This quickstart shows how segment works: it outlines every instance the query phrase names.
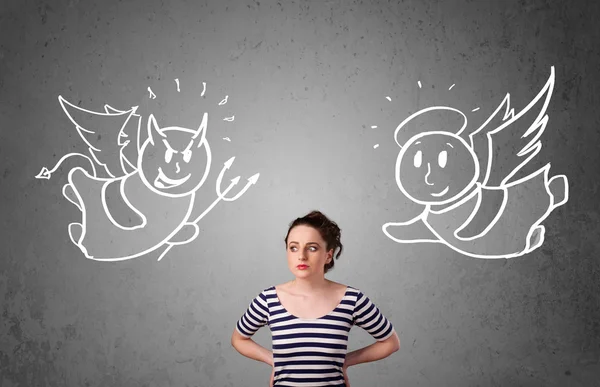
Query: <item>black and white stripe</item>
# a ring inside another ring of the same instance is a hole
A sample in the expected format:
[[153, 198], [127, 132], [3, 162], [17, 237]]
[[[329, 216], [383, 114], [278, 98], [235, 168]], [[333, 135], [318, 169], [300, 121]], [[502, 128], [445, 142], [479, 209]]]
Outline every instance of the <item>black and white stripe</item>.
[[347, 351], [348, 335], [353, 325], [361, 327], [378, 341], [382, 341], [393, 335], [394, 329], [391, 323], [368, 297], [356, 288], [349, 286], [344, 297], [334, 310], [324, 316], [314, 319], [302, 319], [292, 315], [283, 307], [277, 296], [275, 287], [271, 286], [256, 296], [236, 325], [237, 331], [245, 337], [252, 337], [263, 325], [268, 325], [272, 335], [272, 348], [275, 365], [275, 386], [304, 387], [334, 386], [343, 387], [344, 383], [342, 368]]

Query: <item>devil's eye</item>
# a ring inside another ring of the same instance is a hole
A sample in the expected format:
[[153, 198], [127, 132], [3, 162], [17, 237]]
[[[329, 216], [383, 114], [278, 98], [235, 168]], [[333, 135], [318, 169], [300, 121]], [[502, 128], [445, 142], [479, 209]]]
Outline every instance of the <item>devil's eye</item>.
[[438, 158], [438, 162], [441, 168], [443, 168], [446, 166], [447, 160], [447, 151], [443, 151], [439, 153]]
[[171, 161], [174, 151], [172, 149], [168, 148], [165, 153], [165, 162], [168, 163]]
[[418, 168], [421, 166], [422, 160], [422, 151], [418, 150], [414, 157], [414, 165], [417, 169]]
[[191, 158], [192, 152], [191, 150], [185, 150], [183, 153], [183, 159], [186, 163], [189, 162]]

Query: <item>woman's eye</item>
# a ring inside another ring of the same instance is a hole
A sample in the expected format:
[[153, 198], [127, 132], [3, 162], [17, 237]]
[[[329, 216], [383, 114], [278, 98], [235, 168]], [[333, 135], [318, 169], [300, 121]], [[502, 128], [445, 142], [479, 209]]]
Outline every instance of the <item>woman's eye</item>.
[[165, 153], [165, 162], [168, 163], [171, 161], [173, 154], [173, 150], [171, 149], [167, 149]]
[[418, 150], [414, 157], [414, 165], [417, 169], [418, 168], [421, 166], [422, 162], [422, 151]]
[[439, 153], [438, 158], [438, 163], [442, 169], [443, 168], [446, 166], [447, 160], [447, 151], [443, 151]]

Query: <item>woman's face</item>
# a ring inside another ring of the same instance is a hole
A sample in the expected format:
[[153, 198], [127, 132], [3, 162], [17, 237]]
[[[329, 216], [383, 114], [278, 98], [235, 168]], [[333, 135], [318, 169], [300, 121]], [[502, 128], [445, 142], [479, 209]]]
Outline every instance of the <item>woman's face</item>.
[[[287, 244], [287, 254], [288, 266], [290, 270], [296, 277], [301, 278], [317, 275], [324, 275], [324, 265], [332, 259], [333, 251], [326, 251], [326, 245], [318, 230], [306, 225], [298, 225], [293, 228], [288, 235]], [[305, 265], [304, 268], [298, 266]]]

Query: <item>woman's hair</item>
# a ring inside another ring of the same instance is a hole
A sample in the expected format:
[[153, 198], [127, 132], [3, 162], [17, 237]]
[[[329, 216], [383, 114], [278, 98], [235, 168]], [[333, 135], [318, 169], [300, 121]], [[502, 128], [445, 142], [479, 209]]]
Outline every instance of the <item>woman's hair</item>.
[[286, 248], [290, 231], [295, 227], [301, 225], [310, 226], [318, 231], [325, 242], [327, 251], [333, 249], [334, 254], [339, 247], [338, 254], [334, 257], [333, 256], [331, 261], [325, 265], [325, 274], [334, 267], [334, 258], [337, 259], [342, 254], [343, 246], [340, 240], [341, 236], [341, 230], [336, 223], [319, 211], [314, 210], [304, 216], [297, 218], [292, 222], [290, 224], [285, 240]]

